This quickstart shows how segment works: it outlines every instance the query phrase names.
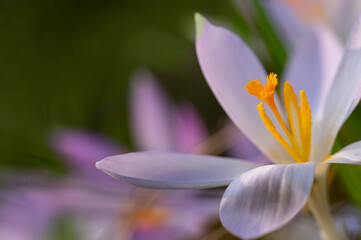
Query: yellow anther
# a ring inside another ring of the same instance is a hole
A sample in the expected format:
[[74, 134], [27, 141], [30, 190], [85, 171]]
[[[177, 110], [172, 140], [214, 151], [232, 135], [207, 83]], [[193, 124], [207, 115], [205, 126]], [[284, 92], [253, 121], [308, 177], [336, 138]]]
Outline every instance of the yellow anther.
[[301, 134], [302, 136], [301, 121], [301, 114], [297, 96], [294, 91], [292, 86], [287, 80], [284, 85], [283, 93], [284, 99], [284, 105], [288, 119], [288, 121], [291, 131], [292, 132], [297, 144], [296, 145], [297, 151], [300, 151], [300, 149], [302, 145], [302, 139]]
[[302, 132], [302, 146], [304, 157], [308, 160], [310, 150], [311, 142], [311, 136], [312, 120], [311, 111], [307, 97], [304, 90], [300, 90], [301, 108], [301, 112]]
[[298, 156], [298, 155], [291, 147], [287, 142], [277, 130], [270, 118], [267, 115], [264, 110], [264, 103], [262, 102], [258, 104], [257, 109], [262, 120], [268, 130], [273, 136], [288, 152], [291, 156], [293, 158], [298, 162], [302, 162], [301, 161]]
[[264, 101], [272, 111], [274, 114], [280, 125], [284, 131], [292, 145], [296, 145], [298, 143], [296, 143], [294, 138], [288, 129], [287, 125], [285, 124], [279, 111], [274, 100], [274, 94], [276, 85], [277, 86], [278, 82], [277, 75], [274, 73], [270, 73], [267, 77], [267, 82], [263, 87], [259, 80], [252, 80], [247, 84], [246, 89], [250, 94], [255, 96], [259, 99]]
[[277, 74], [273, 73], [271, 73], [267, 76], [266, 80], [267, 78], [267, 84], [265, 85], [265, 89], [266, 88], [268, 92], [273, 94], [275, 90], [276, 85], [277, 87], [278, 81]]
[[[285, 123], [278, 109], [274, 99], [274, 91], [278, 83], [277, 74], [271, 73], [267, 78], [267, 83], [263, 87], [259, 80], [251, 80], [246, 87], [248, 92], [263, 101], [257, 107], [260, 116], [268, 130], [270, 131], [273, 136], [288, 152], [293, 159], [297, 162], [304, 162], [308, 161], [311, 143], [311, 131], [312, 121], [311, 112], [305, 92], [301, 90], [300, 95], [301, 101], [299, 105], [298, 98], [289, 82], [285, 82], [283, 94], [284, 94], [284, 106], [288, 118], [289, 128]], [[265, 112], [264, 109], [264, 102], [270, 108], [287, 137], [289, 142], [284, 139]]]

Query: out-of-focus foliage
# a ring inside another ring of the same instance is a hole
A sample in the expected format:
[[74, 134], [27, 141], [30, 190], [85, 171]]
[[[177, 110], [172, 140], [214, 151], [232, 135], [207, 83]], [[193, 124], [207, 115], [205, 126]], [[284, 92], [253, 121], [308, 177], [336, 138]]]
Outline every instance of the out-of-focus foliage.
[[[221, 111], [210, 92], [200, 72], [195, 55], [193, 40], [193, 14], [198, 11], [230, 26], [246, 39], [255, 49], [259, 46], [253, 43], [255, 30], [250, 29], [234, 1], [183, 1], [175, 3], [166, 1], [48, 1], [40, 0], [35, 2], [21, 1], [2, 1], [0, 5], [0, 27], [1, 31], [0, 46], [0, 108], [3, 116], [0, 121], [1, 165], [24, 167], [44, 167], [59, 171], [64, 170], [44, 144], [46, 136], [51, 128], [58, 126], [81, 126], [101, 131], [127, 144], [131, 144], [127, 128], [127, 100], [128, 80], [133, 70], [139, 66], [144, 66], [159, 74], [163, 82], [176, 98], [188, 98], [198, 107], [210, 126], [213, 127]], [[271, 29], [262, 7], [257, 3], [256, 8], [260, 18], [253, 17], [261, 34], [264, 38], [275, 65], [270, 65], [270, 70], [279, 71], [284, 63], [285, 57], [280, 45]]]
[[[130, 145], [127, 122], [127, 100], [128, 80], [133, 70], [139, 66], [145, 66], [160, 74], [166, 86], [172, 89], [182, 89], [174, 92], [175, 96], [186, 95], [197, 103], [208, 117], [215, 118], [221, 110], [207, 111], [207, 106], [216, 106], [216, 102], [212, 97], [200, 73], [193, 48], [193, 14], [197, 11], [208, 13], [214, 17], [230, 22], [237, 18], [237, 11], [230, 2], [205, 1], [183, 1], [175, 3], [167, 1], [47, 1], [40, 0], [35, 2], [23, 1], [1, 1], [0, 6], [0, 27], [1, 31], [0, 46], [0, 107], [2, 114], [0, 122], [0, 165], [15, 166], [24, 168], [43, 167], [63, 172], [62, 165], [55, 160], [45, 144], [45, 139], [51, 128], [59, 126], [79, 126], [98, 130]], [[204, 98], [197, 98], [200, 91]]]

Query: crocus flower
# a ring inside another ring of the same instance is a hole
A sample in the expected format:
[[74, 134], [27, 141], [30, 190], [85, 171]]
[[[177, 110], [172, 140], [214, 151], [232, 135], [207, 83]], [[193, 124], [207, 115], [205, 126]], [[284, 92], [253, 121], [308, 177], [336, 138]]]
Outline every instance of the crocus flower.
[[[216, 157], [164, 152], [143, 152], [112, 156], [97, 162], [97, 168], [116, 178], [138, 186], [163, 189], [204, 188], [216, 187], [229, 185], [222, 198], [220, 208], [220, 218], [225, 228], [235, 235], [242, 238], [256, 238], [280, 228], [294, 217], [307, 202], [324, 236], [330, 240], [344, 238], [335, 230], [328, 205], [326, 180], [328, 163], [340, 163], [359, 164], [361, 157], [361, 141], [347, 146], [330, 157], [330, 153], [337, 133], [360, 99], [361, 61], [361, 15], [352, 30], [340, 64], [338, 59], [332, 56], [340, 50], [331, 32], [319, 28], [301, 50], [291, 60], [284, 89], [284, 110], [275, 89], [278, 82], [276, 74], [270, 74], [265, 85], [260, 84], [265, 80], [267, 75], [259, 61], [250, 49], [238, 36], [227, 30], [213, 25], [197, 14], [197, 38], [196, 49], [201, 68], [211, 89], [229, 117], [252, 142], [273, 162], [278, 164], [258, 167], [252, 162]], [[300, 104], [296, 92], [300, 92]]]

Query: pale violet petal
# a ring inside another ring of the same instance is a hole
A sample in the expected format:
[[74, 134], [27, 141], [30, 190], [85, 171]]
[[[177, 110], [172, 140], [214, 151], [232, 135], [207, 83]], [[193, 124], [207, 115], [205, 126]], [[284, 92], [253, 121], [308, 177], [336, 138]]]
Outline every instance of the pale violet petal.
[[307, 200], [313, 184], [315, 165], [314, 163], [298, 163], [294, 164], [270, 165], [256, 168], [241, 175], [230, 184], [222, 197], [220, 209], [220, 219], [225, 228], [235, 235], [242, 238], [251, 239], [260, 237], [281, 227], [293, 218], [301, 209]]
[[292, 50], [300, 43], [302, 38], [299, 37], [303, 35], [307, 28], [307, 24], [300, 19], [296, 12], [289, 6], [286, 2], [277, 0], [265, 0], [260, 3], [264, 4], [266, 11], [269, 13], [271, 22], [274, 26], [274, 29], [279, 32], [279, 35], [283, 37], [281, 39], [288, 48]]
[[104, 172], [117, 179], [122, 180], [134, 185], [148, 188], [165, 189], [192, 189], [218, 187], [227, 185], [237, 176], [260, 165], [249, 162], [236, 159], [221, 157], [164, 152], [138, 152], [108, 157], [96, 163], [96, 167]]
[[[357, 16], [361, 9], [361, 1], [357, 0], [332, 0], [334, 1], [322, 0], [324, 7], [328, 8], [328, 12], [333, 25], [333, 28], [344, 41], [346, 41], [350, 30]], [[332, 1], [335, 4], [331, 4]]]
[[360, 79], [361, 67], [358, 67], [361, 65], [361, 13], [360, 13], [354, 25], [353, 29], [349, 38], [348, 47], [345, 49], [349, 51], [349, 58], [354, 58], [354, 62], [350, 63], [353, 64], [350, 68], [352, 68], [352, 66], [359, 66], [355, 67], [357, 71], [350, 73], [353, 74], [359, 74], [358, 77], [354, 75], [354, 78], [358, 79], [358, 87], [356, 93], [356, 94], [353, 100], [347, 116], [346, 115], [346, 119], [349, 115], [354, 109], [358, 104], [361, 98], [361, 86]]
[[351, 164], [360, 165], [361, 163], [361, 140], [357, 142], [353, 143], [345, 147], [336, 153], [334, 154], [323, 163], [338, 163]]
[[327, 95], [335, 75], [338, 66], [342, 57], [343, 49], [341, 42], [337, 38], [331, 31], [321, 25], [317, 25], [310, 29], [303, 40], [295, 51], [288, 64], [286, 71], [284, 80], [289, 81], [298, 95], [300, 90], [305, 90], [311, 109], [313, 119], [317, 118], [319, 108]]
[[315, 136], [312, 143], [311, 158], [314, 161], [323, 161], [325, 157], [329, 154], [332, 148], [334, 141], [339, 130], [354, 106], [356, 106], [359, 100], [360, 99], [354, 99], [359, 96], [356, 90], [361, 90], [360, 86], [361, 76], [361, 15], [359, 15], [357, 20], [352, 29], [344, 54], [332, 85], [324, 103], [321, 117], [314, 122], [315, 125], [313, 133]]
[[132, 136], [138, 150], [146, 151], [150, 150], [155, 151], [174, 151], [175, 140], [173, 137], [175, 134], [174, 129], [172, 125], [174, 121], [174, 116], [172, 110], [172, 104], [169, 98], [156, 81], [152, 74], [145, 70], [139, 70], [133, 75], [132, 80], [133, 87], [130, 102], [130, 123]]
[[[257, 79], [264, 83], [267, 75], [258, 59], [249, 47], [237, 36], [233, 33], [223, 28], [215, 26], [206, 20], [204, 20], [203, 29], [197, 31], [199, 35], [196, 41], [196, 49], [199, 62], [206, 80], [211, 89], [221, 105], [230, 118], [243, 133], [267, 156], [274, 162], [279, 162], [280, 160], [291, 161], [289, 155], [273, 137], [263, 123], [256, 108], [260, 101], [256, 97], [249, 94], [245, 88], [249, 81]], [[274, 119], [273, 114], [269, 114], [270, 119]], [[278, 121], [273, 121], [276, 125]], [[281, 135], [284, 132], [280, 131]], [[276, 95], [276, 102], [278, 100]]]

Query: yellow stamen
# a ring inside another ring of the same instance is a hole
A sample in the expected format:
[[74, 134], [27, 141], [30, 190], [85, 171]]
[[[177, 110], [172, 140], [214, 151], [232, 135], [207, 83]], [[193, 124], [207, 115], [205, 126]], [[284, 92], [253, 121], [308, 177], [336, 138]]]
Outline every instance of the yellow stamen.
[[267, 127], [268, 131], [270, 131], [274, 138], [278, 140], [278, 141], [288, 152], [297, 162], [301, 162], [301, 160], [299, 158], [297, 153], [295, 152], [294, 151], [287, 142], [277, 130], [270, 118], [267, 115], [264, 110], [264, 106], [263, 102], [262, 102], [258, 104], [257, 109], [262, 120], [266, 127]]
[[311, 111], [307, 97], [304, 90], [300, 90], [301, 108], [301, 112], [302, 132], [302, 145], [304, 157], [308, 160], [310, 150], [311, 142], [311, 136], [312, 120]]
[[288, 119], [289, 125], [296, 141], [297, 143], [295, 147], [296, 147], [298, 152], [299, 152], [302, 144], [302, 138], [301, 140], [302, 130], [300, 125], [301, 123], [301, 114], [297, 96], [294, 91], [292, 86], [287, 80], [284, 85], [283, 93], [284, 99], [284, 105]]
[[[289, 82], [285, 82], [284, 91], [284, 105], [287, 115], [290, 128], [285, 123], [278, 109], [274, 99], [275, 88], [278, 83], [277, 74], [271, 73], [267, 78], [267, 82], [263, 87], [259, 80], [251, 80], [246, 87], [246, 89], [250, 94], [255, 96], [262, 101], [257, 107], [258, 112], [266, 127], [277, 140], [288, 152], [293, 159], [297, 162], [304, 162], [308, 161], [310, 149], [312, 120], [310, 107], [304, 90], [300, 91], [300, 105], [298, 102], [298, 98]], [[263, 101], [270, 108], [287, 137], [289, 142], [284, 139], [265, 112]]]
[[288, 129], [288, 128], [283, 119], [278, 109], [274, 100], [274, 94], [276, 85], [277, 86], [278, 82], [277, 75], [274, 73], [270, 73], [267, 77], [267, 82], [263, 87], [259, 80], [251, 80], [245, 88], [250, 94], [255, 96], [259, 99], [264, 101], [272, 111], [286, 135], [292, 145], [297, 145], [297, 144], [294, 138]]

